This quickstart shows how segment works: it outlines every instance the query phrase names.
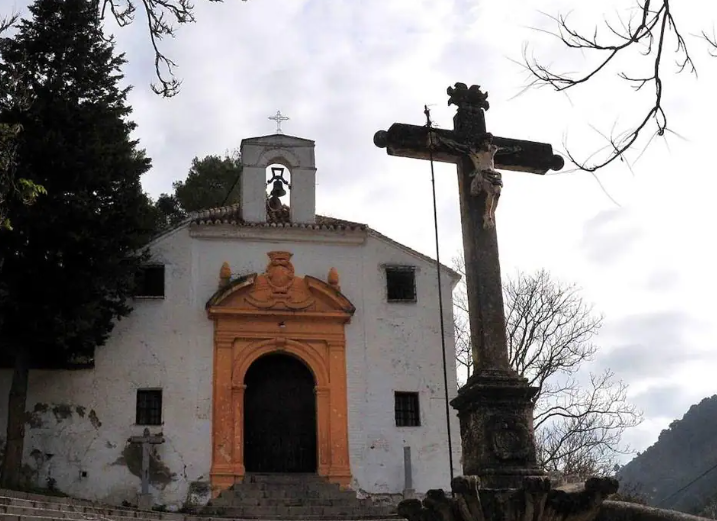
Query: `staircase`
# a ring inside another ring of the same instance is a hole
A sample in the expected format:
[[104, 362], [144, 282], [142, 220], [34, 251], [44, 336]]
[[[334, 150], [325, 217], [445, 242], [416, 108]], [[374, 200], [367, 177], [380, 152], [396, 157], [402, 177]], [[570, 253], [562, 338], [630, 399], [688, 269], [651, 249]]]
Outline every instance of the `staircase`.
[[395, 506], [376, 505], [369, 499], [358, 499], [354, 491], [340, 489], [339, 485], [331, 483], [315, 474], [248, 474], [243, 481], [224, 491], [201, 510], [201, 514], [240, 519], [299, 519], [303, 520], [380, 519], [397, 519]]
[[51, 496], [4, 490], [0, 490], [0, 521], [85, 521], [92, 520], [115, 521], [190, 521], [190, 517], [177, 513], [142, 511], [129, 508], [113, 507], [79, 499]]

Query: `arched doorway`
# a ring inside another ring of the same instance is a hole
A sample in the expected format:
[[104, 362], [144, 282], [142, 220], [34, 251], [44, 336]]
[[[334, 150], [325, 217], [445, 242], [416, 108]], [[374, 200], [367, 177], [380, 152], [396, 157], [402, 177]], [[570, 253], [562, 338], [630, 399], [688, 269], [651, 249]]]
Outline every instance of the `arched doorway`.
[[264, 472], [309, 473], [317, 471], [317, 433], [315, 379], [308, 367], [296, 357], [284, 354], [268, 354], [257, 359], [248, 369], [245, 377], [244, 412], [244, 427], [245, 439], [244, 452], [246, 472]]

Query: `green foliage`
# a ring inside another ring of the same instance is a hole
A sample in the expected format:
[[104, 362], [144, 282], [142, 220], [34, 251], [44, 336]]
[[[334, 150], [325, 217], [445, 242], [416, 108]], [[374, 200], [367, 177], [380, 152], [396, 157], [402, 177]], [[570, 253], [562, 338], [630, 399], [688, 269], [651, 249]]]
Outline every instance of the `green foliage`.
[[153, 231], [153, 209], [140, 184], [140, 176], [150, 168], [150, 161], [129, 136], [136, 126], [127, 119], [132, 109], [126, 106], [127, 88], [121, 88], [123, 56], [114, 54], [114, 42], [103, 35], [97, 10], [87, 0], [38, 0], [29, 8], [33, 18], [21, 21], [17, 35], [0, 40], [0, 74], [17, 78], [7, 94], [9, 99], [27, 92], [32, 102], [21, 110], [14, 102], [1, 106], [0, 124], [20, 125], [23, 131], [15, 137], [14, 176], [22, 181], [19, 188], [31, 191], [41, 185], [47, 192], [30, 207], [19, 197], [6, 202], [14, 231], [0, 230], [0, 258], [4, 262], [0, 274], [0, 356], [22, 352], [31, 361], [63, 361], [79, 355], [92, 356], [95, 347], [104, 343], [113, 328], [113, 320], [128, 314], [134, 274], [142, 258], [138, 253]]
[[[9, 199], [17, 199], [26, 204], [32, 204], [39, 195], [46, 193], [43, 187], [29, 180], [15, 177], [15, 156], [17, 139], [22, 129], [20, 124], [11, 121], [4, 123], [0, 123], [0, 229], [11, 229], [11, 223], [7, 207]], [[5, 111], [12, 106], [21, 108], [27, 105], [27, 96], [15, 89], [16, 78], [2, 67], [0, 73], [0, 111]], [[18, 16], [14, 15], [0, 20], [0, 34], [4, 33], [16, 23]]]
[[209, 155], [201, 159], [194, 157], [186, 180], [173, 183], [174, 194], [162, 194], [155, 203], [155, 207], [166, 219], [166, 225], [174, 225], [186, 218], [189, 213], [239, 202], [240, 198], [240, 184], [239, 180], [242, 170], [241, 158], [238, 154], [221, 156], [215, 155]]
[[15, 198], [27, 206], [35, 202], [38, 196], [46, 193], [45, 188], [28, 179], [15, 177], [15, 152], [17, 139], [21, 129], [19, 125], [0, 124], [0, 229], [12, 230], [11, 222], [8, 209], [8, 201]]
[[673, 421], [667, 429], [662, 431], [657, 442], [620, 469], [617, 476], [621, 483], [621, 489], [629, 490], [633, 495], [643, 496], [650, 505], [691, 513], [698, 513], [711, 507], [717, 485], [717, 394], [692, 406], [682, 419]]

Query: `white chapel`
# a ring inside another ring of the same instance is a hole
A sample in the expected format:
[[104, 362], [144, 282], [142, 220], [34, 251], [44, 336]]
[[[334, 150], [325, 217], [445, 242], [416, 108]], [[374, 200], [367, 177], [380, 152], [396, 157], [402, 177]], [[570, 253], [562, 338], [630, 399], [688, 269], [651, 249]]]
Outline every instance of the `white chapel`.
[[[145, 268], [130, 316], [118, 322], [107, 345], [97, 348], [92, 364], [75, 370], [31, 370], [27, 406], [25, 467], [32, 480], [43, 487], [50, 482], [68, 495], [115, 504], [134, 501], [141, 487], [142, 448], [131, 440], [147, 430], [164, 441], [151, 447], [149, 486], [155, 503], [178, 507], [193, 493], [207, 500], [253, 473], [314, 473], [364, 496], [402, 495], [410, 468], [410, 485], [418, 494], [432, 488], [450, 488], [450, 474], [442, 345], [435, 261], [388, 238], [367, 225], [316, 214], [314, 141], [278, 134], [242, 140], [241, 203], [197, 213], [154, 239], [150, 244], [151, 260]], [[457, 395], [451, 293], [460, 276], [445, 266], [441, 269], [449, 399]], [[455, 410], [450, 409], [454, 473], [460, 470], [460, 431]], [[0, 403], [7, 403], [12, 372], [0, 369]], [[6, 414], [0, 414], [0, 437], [5, 433]]]

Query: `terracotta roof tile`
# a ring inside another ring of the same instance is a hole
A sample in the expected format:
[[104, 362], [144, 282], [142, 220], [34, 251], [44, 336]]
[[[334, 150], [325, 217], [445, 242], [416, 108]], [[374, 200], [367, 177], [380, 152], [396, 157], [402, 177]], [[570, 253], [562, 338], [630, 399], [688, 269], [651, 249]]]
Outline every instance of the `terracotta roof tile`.
[[[365, 224], [325, 216], [317, 215], [315, 224], [296, 224], [290, 222], [290, 208], [284, 204], [277, 212], [267, 212], [267, 223], [245, 223], [241, 217], [239, 204], [196, 212], [174, 228], [175, 229], [185, 226], [212, 225], [228, 224], [237, 226], [256, 227], [299, 228], [319, 230], [352, 231], [365, 231], [370, 235], [394, 245], [430, 263], [435, 263], [435, 260], [376, 231]], [[462, 276], [449, 267], [442, 264], [443, 269], [447, 271], [457, 281]], [[154, 238], [157, 240], [172, 230], [166, 230]]]
[[237, 226], [299, 228], [347, 231], [365, 230], [369, 227], [365, 224], [320, 215], [316, 215], [316, 220], [314, 224], [308, 224], [292, 223], [290, 217], [290, 210], [288, 206], [284, 205], [277, 210], [272, 210], [267, 207], [267, 223], [247, 223], [242, 219], [239, 203], [228, 206], [200, 211], [191, 219], [191, 225], [210, 225], [229, 224]]

